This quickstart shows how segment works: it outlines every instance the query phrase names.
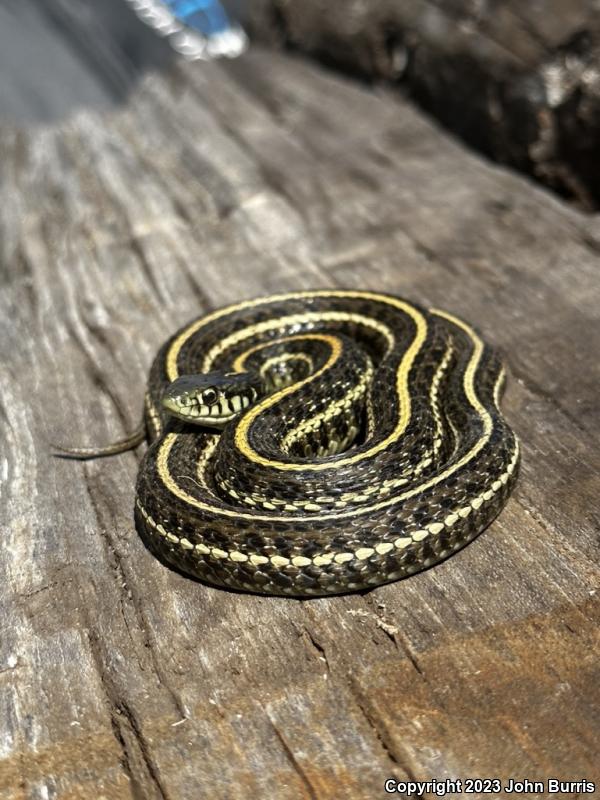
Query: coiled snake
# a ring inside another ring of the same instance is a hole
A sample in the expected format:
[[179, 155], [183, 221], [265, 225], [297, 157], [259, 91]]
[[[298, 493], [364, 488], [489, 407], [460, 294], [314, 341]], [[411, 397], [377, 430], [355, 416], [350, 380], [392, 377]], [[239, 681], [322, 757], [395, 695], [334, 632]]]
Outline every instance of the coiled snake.
[[498, 357], [468, 324], [441, 310], [427, 311], [401, 298], [372, 292], [319, 290], [256, 299], [218, 310], [185, 326], [162, 347], [151, 369], [146, 398], [145, 428], [150, 445], [139, 468], [135, 513], [139, 531], [152, 550], [183, 571], [217, 585], [269, 594], [324, 595], [363, 589], [401, 578], [438, 562], [476, 537], [502, 509], [517, 477], [519, 444], [497, 407], [505, 372]]

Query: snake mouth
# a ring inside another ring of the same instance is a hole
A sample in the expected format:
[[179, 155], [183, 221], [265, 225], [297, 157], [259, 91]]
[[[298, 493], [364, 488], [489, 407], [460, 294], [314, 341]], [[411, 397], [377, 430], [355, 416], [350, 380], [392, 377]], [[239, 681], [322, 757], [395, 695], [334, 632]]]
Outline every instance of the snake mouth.
[[211, 407], [201, 404], [180, 405], [170, 399], [165, 399], [162, 404], [170, 414], [182, 420], [195, 425], [219, 428], [224, 426], [238, 416], [239, 412], [235, 411], [226, 413], [220, 410], [220, 403], [216, 409], [216, 413], [211, 413]]
[[222, 428], [250, 406], [257, 399], [257, 391], [251, 386], [247, 385], [247, 378], [243, 379], [241, 374], [219, 374], [183, 376], [175, 380], [166, 388], [162, 401], [163, 408], [177, 418], [195, 425], [217, 428]]

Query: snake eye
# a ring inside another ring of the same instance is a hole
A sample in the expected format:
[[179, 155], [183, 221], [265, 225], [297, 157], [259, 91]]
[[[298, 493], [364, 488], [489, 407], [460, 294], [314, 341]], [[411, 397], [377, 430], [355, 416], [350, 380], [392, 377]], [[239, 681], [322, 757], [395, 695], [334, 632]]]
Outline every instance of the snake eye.
[[209, 388], [202, 393], [202, 402], [209, 406], [213, 405], [217, 402], [218, 394], [216, 390], [212, 388]]

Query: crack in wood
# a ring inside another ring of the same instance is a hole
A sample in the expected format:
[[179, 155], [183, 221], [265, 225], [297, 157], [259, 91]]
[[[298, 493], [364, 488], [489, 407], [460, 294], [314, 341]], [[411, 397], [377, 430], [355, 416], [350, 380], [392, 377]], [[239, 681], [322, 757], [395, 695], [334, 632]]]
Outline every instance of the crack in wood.
[[142, 635], [144, 645], [150, 657], [154, 672], [160, 685], [164, 688], [181, 718], [187, 717], [187, 710], [178, 695], [171, 687], [165, 675], [165, 671], [156, 652], [152, 632], [144, 611], [144, 600], [131, 588], [134, 584], [127, 573], [122, 556], [102, 520], [101, 511], [94, 493], [94, 486], [87, 468], [85, 468], [85, 483], [97, 523], [97, 529], [109, 557], [109, 562], [115, 574], [115, 582], [121, 606], [121, 614], [131, 639], [135, 642], [124, 611], [125, 604], [130, 600], [138, 625], [138, 631]]
[[368, 724], [380, 746], [389, 760], [396, 766], [402, 770], [407, 778], [413, 781], [417, 779], [413, 768], [408, 762], [408, 757], [400, 754], [394, 744], [383, 722], [379, 719], [377, 714], [370, 706], [364, 696], [361, 688], [357, 680], [354, 676], [350, 676], [348, 682], [351, 693], [363, 717]]
[[587, 436], [591, 435], [599, 439], [596, 428], [591, 429], [584, 424], [567, 409], [563, 406], [558, 398], [550, 391], [546, 389], [533, 379], [528, 371], [519, 367], [513, 358], [510, 367], [510, 372], [522, 385], [527, 391], [535, 397], [549, 404], [567, 420], [579, 432]]
[[153, 268], [139, 237], [132, 232], [129, 241], [130, 251], [135, 255], [149, 286], [160, 306], [169, 306], [168, 298], [164, 294], [162, 289], [154, 274]]
[[319, 794], [312, 784], [305, 771], [297, 760], [295, 755], [278, 726], [272, 718], [268, 716], [270, 722], [273, 730], [282, 747], [284, 753], [288, 761], [304, 786], [308, 797], [312, 800], [319, 800]]
[[151, 756], [149, 747], [142, 734], [135, 715], [118, 690], [106, 669], [103, 655], [96, 636], [90, 629], [87, 636], [90, 649], [106, 699], [113, 734], [122, 753], [121, 764], [131, 783], [132, 794], [135, 800], [148, 800], [155, 797], [161, 800], [169, 800], [170, 796], [161, 780], [159, 771]]
[[[124, 431], [129, 432], [130, 428], [130, 424], [119, 397], [114, 392], [108, 381], [105, 373], [99, 368], [97, 363], [87, 346], [78, 332], [76, 326], [67, 314], [64, 321], [71, 338], [85, 358], [85, 368], [95, 388], [99, 390], [109, 399], [120, 422]], [[81, 320], [84, 325], [85, 327], [85, 321]]]

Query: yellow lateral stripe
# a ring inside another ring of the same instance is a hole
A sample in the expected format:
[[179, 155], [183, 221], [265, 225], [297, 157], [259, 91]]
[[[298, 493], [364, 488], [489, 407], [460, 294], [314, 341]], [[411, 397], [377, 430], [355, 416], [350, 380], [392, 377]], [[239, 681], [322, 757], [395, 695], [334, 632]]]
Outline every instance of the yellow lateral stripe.
[[[406, 351], [398, 368], [396, 387], [399, 415], [395, 428], [387, 437], [363, 453], [338, 460], [335, 464], [336, 468], [359, 462], [384, 450], [405, 431], [411, 416], [411, 400], [408, 388], [408, 376], [417, 355], [422, 346], [427, 334], [427, 323], [422, 314], [407, 304], [390, 298], [389, 304], [396, 306], [407, 313], [414, 321], [416, 328], [415, 337]], [[329, 361], [324, 367], [301, 383], [288, 387], [269, 397], [250, 409], [241, 419], [236, 430], [235, 444], [246, 458], [263, 466], [284, 471], [310, 471], [315, 472], [331, 469], [331, 465], [327, 463], [290, 463], [272, 460], [263, 457], [248, 444], [248, 433], [250, 427], [259, 414], [279, 399], [295, 391], [299, 386], [312, 380], [332, 365], [335, 361]], [[325, 315], [318, 315], [321, 319]]]
[[[331, 352], [327, 361], [318, 371], [301, 381], [273, 393], [254, 406], [242, 417], [242, 421], [236, 432], [235, 441], [236, 446], [251, 460], [270, 467], [292, 470], [308, 469], [317, 465], [297, 464], [271, 461], [261, 456], [250, 446], [247, 440], [247, 434], [251, 424], [259, 414], [285, 397], [293, 393], [303, 386], [312, 382], [325, 372], [331, 369], [341, 355], [342, 349], [341, 341], [335, 336], [327, 334], [308, 334], [301, 337], [304, 338], [323, 341], [329, 345]], [[242, 428], [243, 433], [239, 434]]]
[[[479, 453], [489, 439], [492, 428], [492, 418], [479, 400], [474, 387], [474, 379], [483, 351], [483, 343], [473, 329], [461, 320], [445, 312], [434, 310], [430, 312], [444, 318], [463, 330], [473, 342], [473, 351], [463, 377], [463, 386], [467, 399], [482, 420], [483, 426], [482, 435], [474, 446], [452, 466], [435, 476], [403, 493], [351, 511], [325, 514], [319, 517], [320, 520], [339, 519], [356, 516], [361, 516], [385, 508], [416, 495], [440, 483], [466, 464]], [[214, 515], [246, 520], [271, 522], [273, 521], [307, 523], [306, 516], [286, 516], [280, 517], [246, 513], [226, 508], [220, 508], [196, 499], [183, 490], [172, 477], [168, 468], [168, 460], [171, 449], [176, 441], [177, 434], [167, 434], [161, 445], [157, 457], [157, 468], [162, 481], [172, 494], [191, 506]], [[353, 296], [363, 297], [367, 294], [355, 293]], [[500, 373], [497, 383], [504, 377]], [[383, 301], [388, 299], [382, 296]]]
[[219, 309], [202, 318], [196, 320], [183, 330], [170, 346], [166, 359], [166, 370], [169, 381], [173, 381], [178, 377], [177, 360], [180, 352], [186, 341], [199, 330], [218, 319], [237, 311], [263, 304], [269, 304], [283, 301], [315, 297], [329, 297], [366, 299], [379, 300], [387, 302], [390, 298], [376, 293], [345, 290], [313, 290], [300, 292], [285, 293], [271, 296], [267, 299], [263, 297], [244, 301]]
[[[335, 554], [331, 552], [318, 553], [311, 557], [312, 563], [317, 566], [326, 566], [334, 560], [339, 564], [356, 558], [360, 560], [368, 558], [375, 554], [385, 555], [393, 549], [404, 549], [415, 542], [421, 542], [430, 535], [436, 536], [446, 527], [452, 527], [460, 517], [464, 518], [470, 514], [473, 509], [477, 510], [486, 502], [492, 499], [495, 492], [505, 485], [517, 466], [519, 455], [519, 442], [515, 439], [515, 446], [510, 462], [489, 489], [471, 500], [468, 505], [449, 514], [443, 522], [430, 523], [427, 527], [413, 532], [407, 537], [399, 537], [392, 543], [385, 541], [375, 543], [373, 548], [359, 548], [355, 551]], [[146, 511], [138, 499], [136, 503], [149, 526], [172, 543], [179, 544], [183, 550], [193, 550], [202, 555], [210, 555], [214, 558], [241, 561], [249, 560], [255, 565], [271, 562], [275, 567], [284, 568], [290, 563], [289, 559], [275, 554], [269, 558], [256, 553], [242, 553], [238, 550], [225, 551], [213, 546], [209, 547], [201, 542], [194, 545], [185, 538], [181, 538], [167, 531], [162, 524], [156, 522]], [[294, 556], [291, 561], [296, 566], [305, 566], [308, 559], [302, 556]]]
[[[177, 358], [187, 339], [211, 321], [233, 311], [267, 302], [271, 304], [282, 300], [308, 297], [368, 298], [398, 308], [415, 322], [416, 333], [412, 343], [406, 351], [399, 366], [396, 387], [399, 413], [399, 417], [395, 428], [386, 438], [365, 452], [336, 461], [336, 467], [352, 464], [368, 458], [384, 450], [404, 433], [411, 417], [411, 400], [408, 388], [408, 376], [417, 355], [427, 335], [427, 323], [422, 313], [408, 303], [397, 298], [368, 292], [336, 291], [317, 291], [271, 297], [268, 301], [261, 299], [239, 304], [216, 312], [194, 323], [181, 333], [172, 345], [167, 356], [167, 372], [171, 381], [178, 377]], [[349, 312], [308, 312], [265, 321], [242, 330], [221, 341], [205, 358], [201, 371], [209, 372], [216, 357], [232, 345], [259, 332], [269, 330], [289, 324], [290, 320], [305, 321], [329, 319], [352, 319], [380, 330], [385, 335], [386, 326], [373, 319]], [[303, 463], [287, 463], [266, 459], [249, 446], [248, 433], [251, 424], [262, 411], [278, 399], [296, 390], [300, 384], [294, 384], [269, 397], [249, 410], [242, 418], [236, 431], [235, 442], [240, 451], [250, 460], [267, 467], [284, 471], [297, 471], [306, 470], [316, 472], [332, 468], [326, 463], [309, 464]], [[302, 383], [310, 381], [334, 363], [334, 358], [313, 376], [306, 379]], [[388, 331], [388, 344], [393, 344], [393, 335]]]
[[[340, 311], [325, 311], [323, 312], [306, 312], [302, 314], [294, 314], [271, 318], [248, 326], [229, 335], [220, 340], [205, 356], [201, 366], [200, 372], [209, 372], [213, 367], [214, 363], [218, 357], [233, 347], [250, 338], [286, 327], [293, 328], [300, 325], [308, 325], [325, 321], [332, 322], [352, 322], [375, 330], [387, 340], [388, 350], [393, 347], [395, 340], [390, 329], [375, 319], [350, 312]], [[248, 352], [261, 348], [276, 341], [272, 340], [266, 343], [260, 343], [252, 348]], [[309, 328], [304, 333], [300, 332], [296, 336], [312, 335]], [[294, 338], [294, 334], [288, 334], [282, 341]]]
[[[322, 340], [329, 344], [331, 338], [337, 338], [334, 334], [314, 333], [306, 332], [260, 343], [250, 348], [239, 355], [234, 362], [232, 366], [233, 371], [242, 373], [245, 369], [245, 363], [247, 359], [255, 353], [273, 346], [275, 344], [280, 344], [284, 342], [303, 341], [307, 339]], [[301, 359], [312, 365], [313, 361], [310, 356], [302, 352], [296, 353], [284, 353], [271, 357], [264, 362], [261, 367], [261, 372], [266, 371], [273, 364], [288, 360]]]
[[[313, 370], [314, 366], [313, 359], [308, 354], [301, 352], [296, 353], [285, 353], [278, 356], [274, 356], [268, 359], [261, 365], [260, 372], [263, 378], [270, 368], [277, 364], [281, 364], [290, 361], [303, 361], [308, 364], [309, 370]], [[263, 346], [266, 347], [274, 343], [271, 342]], [[244, 358], [248, 355], [244, 352], [243, 356]], [[234, 368], [238, 361], [235, 361]]]

